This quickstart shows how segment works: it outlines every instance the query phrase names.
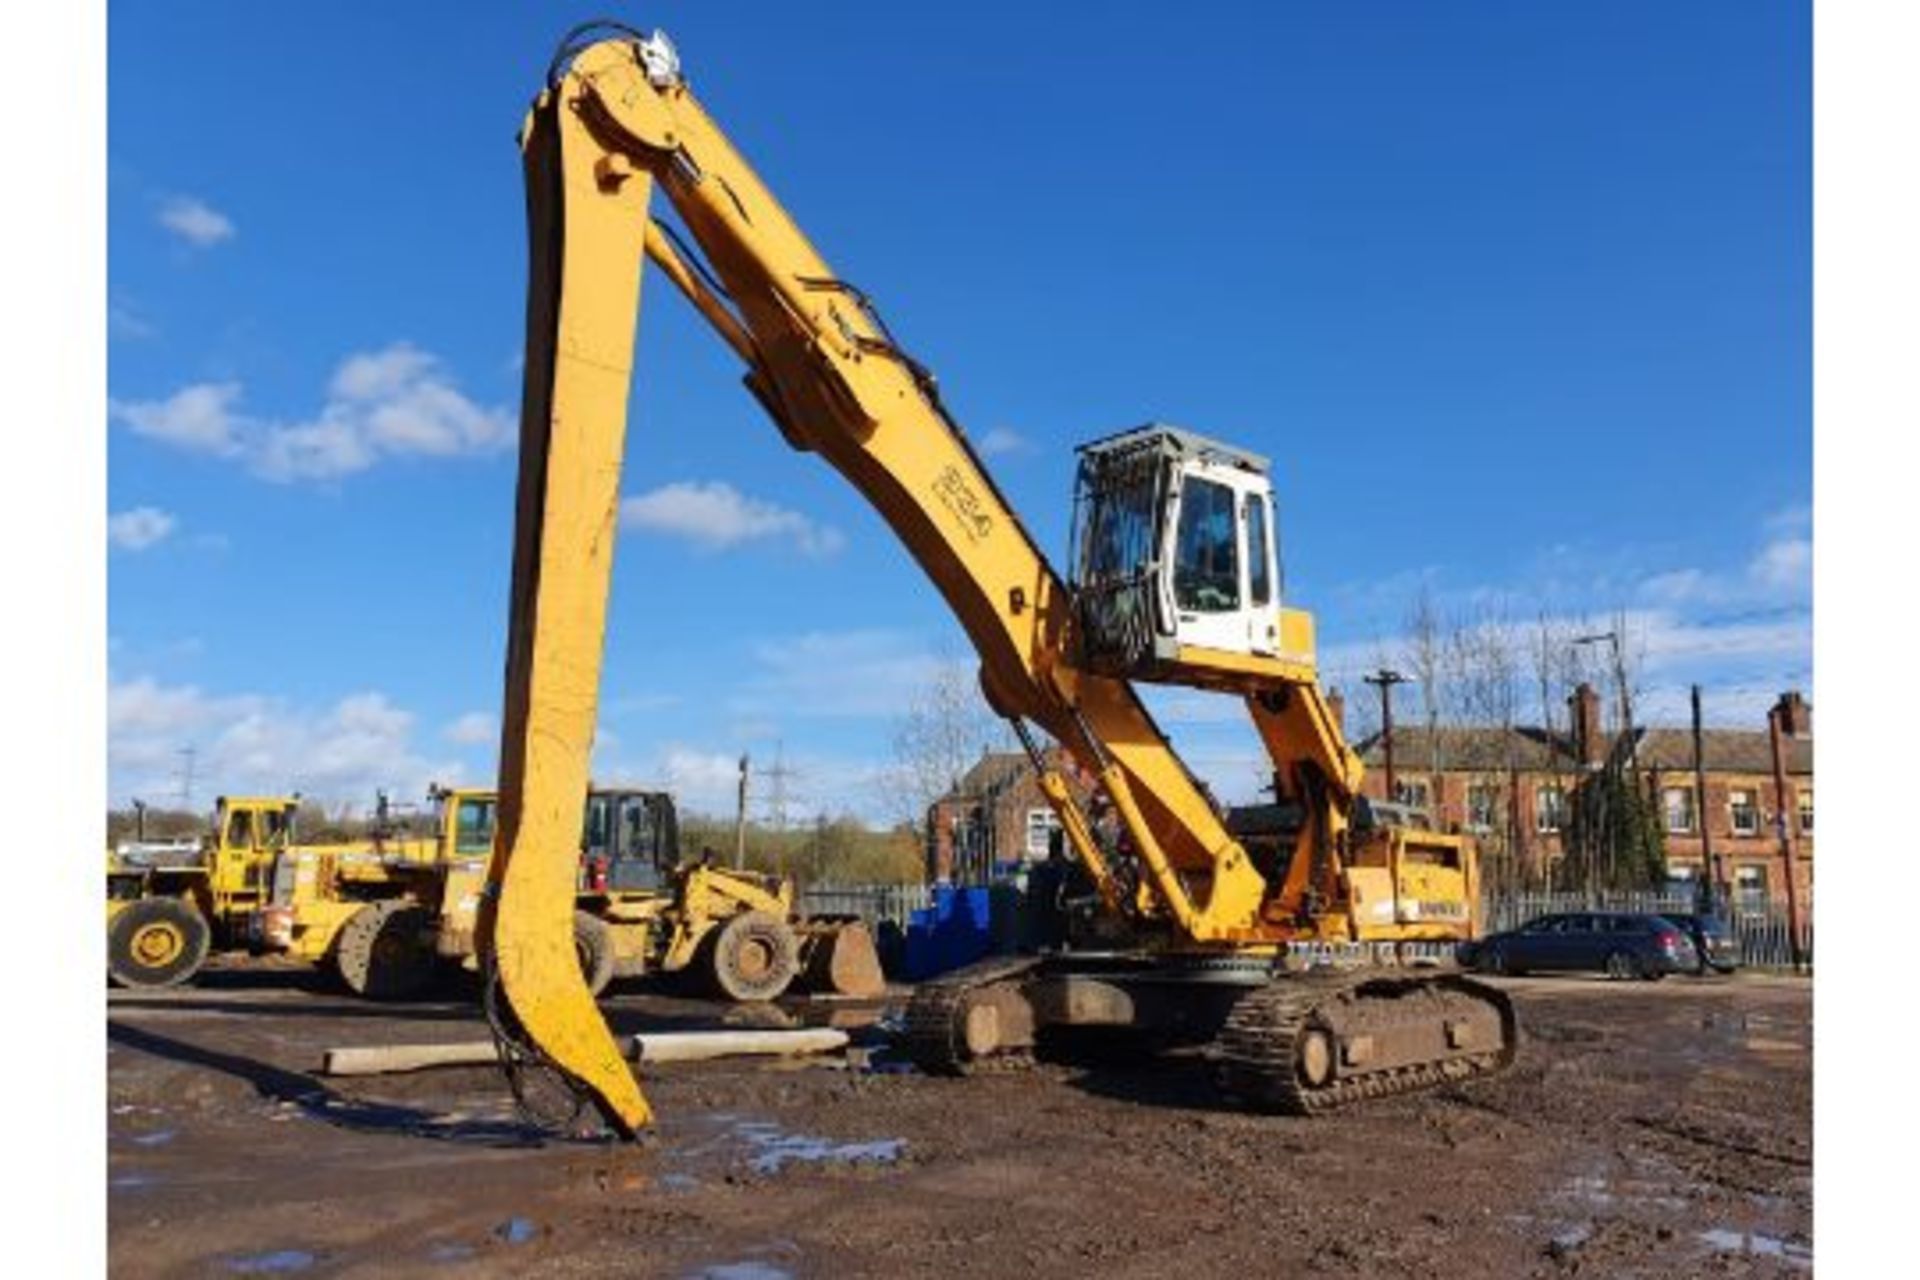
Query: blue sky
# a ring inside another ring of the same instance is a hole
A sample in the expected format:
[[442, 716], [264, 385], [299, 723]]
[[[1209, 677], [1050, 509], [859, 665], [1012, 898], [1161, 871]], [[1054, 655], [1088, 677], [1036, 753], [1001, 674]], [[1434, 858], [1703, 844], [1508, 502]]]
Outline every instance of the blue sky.
[[[1348, 685], [1376, 657], [1396, 658], [1408, 602], [1424, 588], [1446, 612], [1520, 623], [1628, 616], [1647, 716], [1676, 720], [1696, 679], [1716, 721], [1750, 724], [1780, 688], [1811, 688], [1811, 176], [1809, 18], [1804, 3], [1325, 3], [1165, 6], [648, 5], [619, 14], [673, 36], [697, 92], [842, 274], [872, 292], [907, 345], [931, 366], [1028, 524], [1056, 556], [1065, 540], [1073, 444], [1150, 418], [1179, 422], [1274, 457], [1289, 602], [1318, 611], [1328, 680]], [[573, 10], [533, 5], [270, 6], [184, 2], [109, 8], [109, 794], [166, 799], [191, 745], [197, 790], [296, 787], [343, 802], [491, 772], [502, 659], [525, 254], [514, 129]], [[734, 755], [787, 756], [796, 805], [891, 817], [886, 776], [893, 718], [962, 640], [889, 531], [823, 466], [787, 449], [739, 386], [732, 359], [656, 276], [645, 293], [597, 772], [675, 785], [696, 808], [724, 805]], [[1178, 745], [1232, 797], [1252, 790], [1252, 743], [1216, 709], [1181, 696], [1161, 703]]]

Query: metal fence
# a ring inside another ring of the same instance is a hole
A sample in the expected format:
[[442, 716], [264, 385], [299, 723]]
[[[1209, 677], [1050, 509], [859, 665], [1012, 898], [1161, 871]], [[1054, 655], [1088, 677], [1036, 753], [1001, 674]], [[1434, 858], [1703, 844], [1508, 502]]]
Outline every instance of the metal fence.
[[924, 884], [875, 884], [841, 886], [819, 885], [806, 887], [800, 895], [798, 906], [802, 914], [809, 916], [831, 915], [858, 916], [872, 929], [884, 920], [891, 920], [904, 928], [912, 911], [923, 909], [930, 905], [930, 887]]
[[[1512, 893], [1491, 897], [1485, 904], [1485, 928], [1490, 932], [1512, 928], [1540, 915], [1587, 910], [1610, 910], [1659, 913], [1695, 913], [1699, 905], [1691, 890], [1672, 892], [1548, 893]], [[904, 927], [911, 912], [929, 907], [931, 888], [924, 884], [811, 885], [801, 893], [798, 906], [802, 914], [857, 916], [873, 928], [888, 919]], [[1790, 969], [1794, 962], [1787, 910], [1780, 904], [1736, 903], [1724, 913], [1740, 946], [1742, 964], [1748, 967]], [[1803, 919], [1800, 930], [1801, 962], [1810, 970], [1813, 958], [1813, 933], [1811, 921]]]
[[[1695, 913], [1701, 906], [1691, 889], [1665, 892], [1516, 893], [1494, 896], [1485, 903], [1487, 932], [1511, 929], [1540, 915], [1588, 910]], [[1740, 946], [1742, 964], [1746, 967], [1792, 969], [1794, 960], [1788, 912], [1782, 904], [1735, 901], [1722, 913]], [[1803, 919], [1800, 926], [1800, 962], [1810, 970], [1814, 958], [1812, 921]]]

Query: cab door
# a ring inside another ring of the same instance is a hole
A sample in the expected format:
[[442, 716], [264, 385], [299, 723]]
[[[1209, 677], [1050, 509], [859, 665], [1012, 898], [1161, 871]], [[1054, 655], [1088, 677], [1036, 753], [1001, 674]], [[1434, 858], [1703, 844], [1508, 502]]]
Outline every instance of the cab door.
[[1233, 467], [1198, 461], [1183, 466], [1179, 494], [1168, 515], [1172, 527], [1171, 604], [1179, 644], [1233, 652], [1274, 653], [1278, 644], [1278, 608], [1271, 537], [1270, 496], [1265, 480]]

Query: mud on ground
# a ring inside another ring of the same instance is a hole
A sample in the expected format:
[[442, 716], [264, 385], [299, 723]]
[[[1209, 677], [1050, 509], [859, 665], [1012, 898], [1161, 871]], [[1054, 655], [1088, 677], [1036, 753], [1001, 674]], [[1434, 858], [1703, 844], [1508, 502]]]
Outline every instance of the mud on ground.
[[[316, 1074], [329, 1046], [484, 1039], [485, 1028], [465, 1001], [381, 1007], [337, 995], [307, 971], [228, 968], [178, 992], [111, 993], [108, 1001], [110, 1262], [114, 1276], [703, 1276], [726, 1280], [840, 1276], [1219, 1277], [1291, 1273], [1334, 1276], [1805, 1275], [1811, 1268], [1811, 988], [1803, 981], [1755, 977], [1620, 984], [1581, 979], [1510, 980], [1526, 1033], [1518, 1065], [1503, 1077], [1313, 1121], [1242, 1114], [1215, 1095], [1203, 1063], [1191, 1055], [1102, 1066], [1047, 1063], [1027, 1072], [956, 1081], [830, 1064], [697, 1064], [654, 1070], [646, 1085], [664, 1120], [641, 1147], [541, 1139], [518, 1122], [498, 1074], [478, 1067], [344, 1082]], [[607, 1003], [617, 1029], [712, 1026], [740, 1012], [655, 994], [620, 993]]]

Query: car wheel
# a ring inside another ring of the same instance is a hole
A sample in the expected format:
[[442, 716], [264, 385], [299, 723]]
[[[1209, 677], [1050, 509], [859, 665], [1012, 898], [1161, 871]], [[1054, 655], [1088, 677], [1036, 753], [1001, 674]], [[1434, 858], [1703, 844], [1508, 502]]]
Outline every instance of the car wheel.
[[1608, 954], [1604, 963], [1604, 971], [1609, 980], [1621, 980], [1630, 979], [1636, 976], [1638, 967], [1632, 957], [1623, 951], [1615, 951]]
[[1502, 976], [1507, 975], [1509, 971], [1505, 948], [1495, 947], [1487, 950], [1481, 959], [1479, 967], [1489, 975]]

